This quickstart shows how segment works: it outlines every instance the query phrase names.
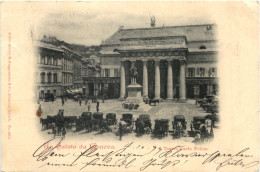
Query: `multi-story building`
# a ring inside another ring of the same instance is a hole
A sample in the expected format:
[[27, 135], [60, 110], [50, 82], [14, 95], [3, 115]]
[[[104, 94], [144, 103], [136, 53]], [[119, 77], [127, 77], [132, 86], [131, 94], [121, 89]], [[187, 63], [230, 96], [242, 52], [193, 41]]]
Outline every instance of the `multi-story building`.
[[217, 54], [216, 25], [209, 24], [207, 25], [170, 26], [168, 27], [156, 27], [132, 29], [120, 29], [102, 43], [100, 52], [101, 58], [101, 73], [102, 81], [108, 84], [110, 94], [119, 96], [118, 92], [120, 87], [120, 96], [123, 100], [127, 95], [126, 87], [130, 84], [130, 69], [133, 65], [137, 67], [138, 74], [137, 81], [143, 88], [142, 93], [144, 97], [159, 99], [167, 99], [171, 100], [175, 97], [179, 97], [181, 101], [185, 101], [186, 98], [203, 97], [208, 94], [212, 94], [217, 93], [218, 88], [217, 65]]
[[53, 93], [55, 97], [56, 96], [60, 96], [62, 93], [62, 63], [63, 55], [64, 51], [59, 47], [49, 44], [40, 41], [35, 44], [36, 48], [37, 62], [37, 66], [38, 70], [36, 72], [36, 78], [37, 96], [39, 99], [43, 99], [45, 97], [46, 93]]
[[73, 87], [74, 89], [78, 89], [81, 88], [82, 90], [82, 82], [83, 84], [82, 75], [82, 56], [76, 53], [74, 53], [73, 56], [73, 78], [72, 76], [73, 80]]
[[65, 46], [61, 45], [63, 46], [61, 46], [64, 52], [64, 55], [62, 61], [62, 80], [63, 94], [66, 94], [66, 92], [73, 89], [73, 61], [72, 54], [73, 54], [70, 49], [69, 49]]
[[88, 59], [86, 63], [83, 63], [84, 67], [83, 80], [83, 91], [85, 88], [86, 92], [85, 91], [86, 95], [91, 96], [99, 96], [99, 97], [104, 95], [104, 85], [103, 80], [100, 75], [100, 65], [94, 60]]

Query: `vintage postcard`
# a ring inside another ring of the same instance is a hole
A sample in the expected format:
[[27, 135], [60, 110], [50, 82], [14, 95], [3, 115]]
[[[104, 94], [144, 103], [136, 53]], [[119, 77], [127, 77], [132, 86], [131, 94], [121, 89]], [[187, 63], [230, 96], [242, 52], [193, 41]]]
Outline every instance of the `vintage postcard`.
[[63, 171], [130, 171], [190, 171], [194, 172], [223, 171], [259, 171], [259, 2], [149, 2], [102, 2], [86, 1], [84, 2], [1, 2], [1, 152], [1, 171], [9, 172], [14, 171]]

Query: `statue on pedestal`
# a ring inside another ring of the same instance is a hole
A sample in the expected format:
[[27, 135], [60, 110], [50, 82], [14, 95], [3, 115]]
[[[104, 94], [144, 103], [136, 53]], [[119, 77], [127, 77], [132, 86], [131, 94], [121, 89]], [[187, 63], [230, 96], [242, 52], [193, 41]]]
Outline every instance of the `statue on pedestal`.
[[137, 67], [136, 68], [133, 64], [131, 68], [130, 67], [130, 72], [131, 76], [130, 74], [131, 78], [131, 84], [137, 84], [136, 81], [138, 76]]

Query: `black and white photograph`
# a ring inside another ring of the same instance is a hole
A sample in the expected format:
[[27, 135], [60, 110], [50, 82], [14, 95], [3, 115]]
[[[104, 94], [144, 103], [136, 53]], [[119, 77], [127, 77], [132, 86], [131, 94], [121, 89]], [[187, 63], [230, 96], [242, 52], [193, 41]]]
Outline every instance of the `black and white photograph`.
[[218, 25], [209, 19], [184, 17], [180, 18], [159, 14], [152, 14], [152, 11], [142, 14], [133, 13], [131, 17], [131, 11], [122, 11], [115, 14], [95, 13], [81, 13], [73, 11], [71, 12], [51, 13], [42, 21], [39, 34], [33, 37], [34, 47], [37, 51], [36, 61], [37, 69], [35, 76], [36, 80], [36, 98], [39, 108], [39, 125], [45, 137], [68, 137], [72, 138], [121, 140], [142, 139], [147, 140], [160, 139], [169, 141], [178, 139], [185, 142], [206, 143], [214, 139], [214, 132], [220, 128], [219, 102], [218, 95], [219, 90], [218, 81], [218, 41], [217, 37]]

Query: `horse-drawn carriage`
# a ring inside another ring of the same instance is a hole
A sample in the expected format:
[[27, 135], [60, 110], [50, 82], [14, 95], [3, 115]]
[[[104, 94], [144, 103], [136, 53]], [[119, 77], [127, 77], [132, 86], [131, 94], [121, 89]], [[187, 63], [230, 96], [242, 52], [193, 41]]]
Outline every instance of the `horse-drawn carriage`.
[[133, 116], [134, 115], [130, 114], [126, 113], [128, 114], [122, 114], [122, 119], [121, 117], [120, 121], [121, 119], [120, 124], [122, 127], [122, 132], [132, 132], [133, 130], [134, 121], [133, 120]]
[[[205, 116], [205, 117], [207, 121], [207, 119], [211, 121], [211, 124], [213, 128], [218, 128], [218, 124], [220, 119], [219, 120], [219, 115], [216, 113], [212, 114], [210, 114]], [[207, 122], [206, 120], [206, 125], [207, 123]]]
[[167, 138], [169, 131], [169, 120], [167, 119], [156, 119], [155, 122], [154, 131], [153, 129], [153, 134], [157, 136], [166, 136]]
[[160, 101], [161, 100], [155, 99], [149, 99], [149, 105], [151, 105], [153, 103], [155, 107], [157, 102], [159, 105]]
[[147, 114], [143, 114], [139, 115], [139, 116], [135, 122], [136, 130], [137, 133], [150, 133], [152, 130], [152, 126], [150, 116]]
[[187, 123], [184, 116], [182, 115], [175, 115], [173, 120], [172, 122], [173, 130], [173, 134], [179, 137], [181, 137], [184, 133], [184, 132], [186, 129], [186, 125]]
[[83, 130], [81, 129], [86, 128], [86, 130], [91, 131], [92, 129], [92, 113], [90, 112], [83, 112], [79, 118], [77, 119], [76, 124], [76, 131]]
[[106, 119], [107, 125], [116, 125], [117, 123], [116, 114], [114, 113], [107, 113], [106, 115]]
[[191, 135], [194, 136], [198, 133], [201, 135], [201, 139], [204, 140], [209, 138], [210, 134], [213, 130], [212, 129], [211, 121], [205, 117], [203, 116], [197, 116], [193, 117], [193, 120], [190, 125], [191, 131]]
[[104, 120], [103, 119], [103, 113], [99, 112], [94, 112], [93, 114], [92, 125], [92, 129], [101, 130], [102, 129]]
[[77, 118], [76, 116], [64, 116], [65, 128], [72, 128], [73, 124], [76, 124]]

